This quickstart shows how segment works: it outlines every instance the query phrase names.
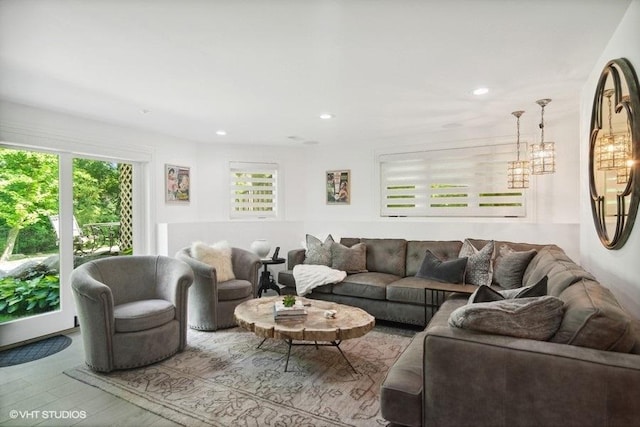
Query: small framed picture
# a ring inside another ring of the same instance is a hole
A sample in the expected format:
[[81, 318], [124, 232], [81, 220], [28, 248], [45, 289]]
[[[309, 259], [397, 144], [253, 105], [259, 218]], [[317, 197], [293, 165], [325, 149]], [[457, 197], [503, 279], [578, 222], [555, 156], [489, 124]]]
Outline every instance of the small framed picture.
[[326, 172], [326, 185], [327, 191], [326, 200], [327, 204], [337, 204], [346, 205], [350, 204], [350, 170], [334, 170]]
[[165, 164], [165, 194], [167, 203], [190, 203], [190, 168], [187, 167]]

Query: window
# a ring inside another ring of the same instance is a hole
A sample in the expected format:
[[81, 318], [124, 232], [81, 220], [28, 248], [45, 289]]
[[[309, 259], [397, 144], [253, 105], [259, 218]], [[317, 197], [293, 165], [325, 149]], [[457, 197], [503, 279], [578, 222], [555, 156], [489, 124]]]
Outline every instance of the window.
[[277, 181], [278, 165], [269, 163], [230, 162], [231, 218], [252, 218], [275, 217], [277, 214]]
[[507, 185], [507, 163], [514, 155], [512, 144], [450, 149], [379, 155], [381, 188], [381, 216], [514, 216], [525, 216], [525, 194], [519, 190], [508, 190]]

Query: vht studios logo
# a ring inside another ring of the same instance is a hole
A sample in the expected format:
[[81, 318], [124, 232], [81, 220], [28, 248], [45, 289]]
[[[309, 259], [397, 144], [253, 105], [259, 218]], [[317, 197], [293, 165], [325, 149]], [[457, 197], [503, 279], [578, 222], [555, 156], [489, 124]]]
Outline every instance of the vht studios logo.
[[54, 410], [11, 410], [9, 414], [11, 419], [85, 419], [86, 417], [86, 411], [82, 410], [60, 410], [62, 411]]

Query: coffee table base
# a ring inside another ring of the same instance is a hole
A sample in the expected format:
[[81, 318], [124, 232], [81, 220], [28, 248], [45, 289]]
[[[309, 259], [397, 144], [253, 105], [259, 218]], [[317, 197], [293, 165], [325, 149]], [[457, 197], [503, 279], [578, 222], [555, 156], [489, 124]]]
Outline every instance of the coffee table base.
[[[283, 340], [288, 344], [288, 348], [286, 361], [284, 371], [288, 373], [288, 365], [292, 346], [315, 346], [317, 350], [321, 346], [331, 346], [336, 347], [347, 363], [356, 374], [358, 373], [357, 371], [348, 359], [340, 347], [339, 347], [342, 341], [332, 341], [324, 343], [318, 343], [316, 340], [314, 343], [306, 342], [295, 343], [290, 339]], [[260, 348], [267, 338], [264, 338], [261, 342], [256, 348]]]

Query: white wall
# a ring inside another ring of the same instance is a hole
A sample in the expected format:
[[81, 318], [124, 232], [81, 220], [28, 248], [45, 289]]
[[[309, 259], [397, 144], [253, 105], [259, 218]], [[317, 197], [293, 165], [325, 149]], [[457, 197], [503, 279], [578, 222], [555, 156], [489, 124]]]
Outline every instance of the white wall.
[[589, 199], [588, 154], [590, 118], [593, 98], [598, 79], [603, 68], [609, 60], [625, 57], [631, 62], [638, 74], [640, 70], [640, 13], [640, 0], [634, 0], [630, 5], [624, 17], [609, 43], [596, 63], [581, 93], [580, 140], [580, 180], [581, 184], [580, 211], [580, 249], [582, 265], [596, 276], [604, 284], [610, 288], [624, 307], [631, 313], [640, 319], [640, 247], [640, 221], [636, 220], [635, 226], [629, 239], [621, 250], [607, 250], [600, 242], [593, 224]]
[[[468, 237], [479, 238], [489, 238], [536, 243], [555, 243], [562, 247], [573, 260], [580, 262], [579, 239], [579, 201], [579, 146], [578, 109], [576, 104], [575, 113], [568, 117], [553, 118], [549, 112], [545, 115], [545, 141], [556, 141], [557, 151], [557, 173], [550, 175], [531, 177], [531, 187], [528, 191], [527, 218], [380, 218], [379, 213], [379, 182], [376, 160], [378, 154], [405, 147], [413, 149], [425, 149], [427, 145], [414, 142], [406, 146], [401, 139], [394, 146], [358, 148], [313, 146], [306, 155], [309, 160], [305, 169], [306, 197], [305, 232], [322, 236], [330, 233], [335, 237], [394, 237], [411, 239], [458, 240]], [[351, 169], [351, 205], [326, 205], [324, 180], [326, 170]], [[429, 141], [429, 146], [439, 148], [452, 147], [471, 144], [462, 133], [449, 132], [444, 134], [423, 136], [423, 141]], [[540, 135], [535, 133], [539, 119], [539, 112], [532, 108], [531, 115], [536, 116], [527, 121], [527, 142], [536, 142]], [[492, 144], [513, 140], [514, 135], [498, 135], [473, 140], [472, 144]], [[512, 123], [507, 114], [505, 121], [510, 130]]]
[[[289, 242], [301, 242], [305, 233], [369, 237], [381, 236], [414, 239], [461, 239], [467, 237], [487, 238], [557, 244], [564, 248], [571, 257], [579, 262], [578, 237], [578, 157], [578, 117], [560, 118], [547, 114], [546, 140], [556, 140], [558, 151], [558, 172], [553, 175], [532, 177], [527, 218], [517, 219], [495, 218], [448, 218], [392, 219], [379, 217], [376, 156], [381, 152], [380, 146], [362, 148], [311, 146], [239, 146], [202, 144], [128, 128], [106, 125], [96, 121], [49, 112], [2, 101], [0, 105], [0, 140], [31, 143], [57, 148], [68, 148], [124, 156], [141, 153], [149, 159], [149, 252], [171, 253], [176, 248], [173, 242], [157, 241], [158, 224], [178, 224], [201, 223], [204, 230], [211, 223], [222, 224], [220, 235], [228, 236], [229, 230], [237, 230], [239, 242], [248, 242], [244, 221], [229, 221], [228, 161], [256, 161], [277, 162], [280, 166], [282, 190], [280, 194], [280, 215], [278, 219], [259, 221], [261, 232], [256, 231], [255, 238], [268, 238], [285, 250]], [[166, 163], [191, 167], [191, 201], [188, 205], [167, 204], [164, 200], [164, 167]], [[352, 174], [351, 205], [327, 205], [325, 201], [325, 171], [333, 169], [350, 169]], [[430, 144], [455, 145], [468, 136], [449, 132], [424, 137]], [[478, 139], [478, 145], [512, 138], [510, 121], [507, 117], [502, 135]], [[533, 116], [522, 129], [529, 143], [536, 141], [537, 116]], [[283, 221], [290, 222], [286, 236], [278, 238]], [[216, 236], [206, 232], [207, 239], [215, 240]], [[414, 139], [410, 147], [420, 146]], [[403, 140], [393, 146], [403, 147]]]

